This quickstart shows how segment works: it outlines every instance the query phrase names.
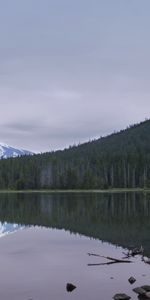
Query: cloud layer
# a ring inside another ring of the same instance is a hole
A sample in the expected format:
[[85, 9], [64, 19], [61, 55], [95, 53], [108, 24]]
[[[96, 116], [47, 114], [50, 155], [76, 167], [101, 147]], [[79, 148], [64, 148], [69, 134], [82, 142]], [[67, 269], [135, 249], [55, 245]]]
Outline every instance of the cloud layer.
[[0, 98], [0, 140], [12, 145], [36, 151], [45, 151], [67, 147], [71, 144], [80, 142], [103, 135], [125, 127], [130, 124], [137, 122], [149, 117], [150, 101], [150, 61], [149, 57], [150, 49], [150, 42], [149, 35], [150, 21], [149, 16], [150, 4], [149, 0], [142, 2], [138, 0], [127, 1], [111, 0], [96, 0], [92, 1], [88, 0], [44, 0], [32, 0], [28, 1], [18, 0], [0, 1]]

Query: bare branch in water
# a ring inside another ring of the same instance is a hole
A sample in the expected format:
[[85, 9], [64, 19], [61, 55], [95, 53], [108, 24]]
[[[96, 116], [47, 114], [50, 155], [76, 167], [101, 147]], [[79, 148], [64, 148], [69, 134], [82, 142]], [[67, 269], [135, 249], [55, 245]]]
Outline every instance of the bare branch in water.
[[98, 254], [92, 253], [88, 253], [89, 256], [93, 256], [100, 257], [104, 258], [108, 260], [111, 260], [111, 262], [102, 263], [88, 264], [88, 266], [92, 266], [103, 265], [108, 265], [116, 263], [129, 263], [133, 262], [129, 260], [118, 259], [106, 256], [103, 256]]

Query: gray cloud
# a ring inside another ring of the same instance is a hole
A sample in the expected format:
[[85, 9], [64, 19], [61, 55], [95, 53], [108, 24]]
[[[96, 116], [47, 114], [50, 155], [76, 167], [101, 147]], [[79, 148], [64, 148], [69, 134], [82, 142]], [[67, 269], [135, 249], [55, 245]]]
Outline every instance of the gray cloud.
[[98, 137], [120, 129], [149, 117], [150, 101], [150, 61], [149, 57], [150, 49], [149, 31], [150, 25], [149, 13], [150, 7], [149, 0], [142, 1], [138, 0], [127, 1], [109, 0], [76, 0], [44, 0], [32, 0], [28, 1], [18, 0], [0, 1], [0, 119], [0, 137], [1, 141], [20, 147], [32, 150], [43, 151], [62, 148], [74, 143], [82, 142], [88, 139]]
[[6, 124], [3, 125], [3, 129], [7, 129], [13, 132], [17, 132], [26, 133], [28, 134], [29, 133], [33, 130], [35, 129], [35, 124], [33, 123], [34, 124], [30, 124], [24, 123], [26, 124], [20, 123], [15, 122], [13, 123], [14, 122]]

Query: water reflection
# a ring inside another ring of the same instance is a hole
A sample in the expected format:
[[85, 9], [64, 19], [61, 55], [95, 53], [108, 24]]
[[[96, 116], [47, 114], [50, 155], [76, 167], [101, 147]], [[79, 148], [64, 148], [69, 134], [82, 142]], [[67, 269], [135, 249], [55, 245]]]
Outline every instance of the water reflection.
[[6, 223], [8, 222], [1, 223], [0, 221], [0, 237], [1, 237], [8, 234], [12, 233], [24, 228], [25, 227], [17, 224]]
[[53, 194], [42, 194], [32, 193], [8, 194], [0, 194], [0, 220], [3, 227], [9, 227], [9, 232], [11, 227], [15, 229], [13, 224], [18, 224], [18, 228], [23, 225], [35, 225], [68, 230], [72, 232], [81, 234], [126, 247], [143, 245], [146, 255], [150, 256], [150, 238], [149, 234], [150, 230], [150, 194], [137, 193], [99, 194], [76, 194], [71, 193]]

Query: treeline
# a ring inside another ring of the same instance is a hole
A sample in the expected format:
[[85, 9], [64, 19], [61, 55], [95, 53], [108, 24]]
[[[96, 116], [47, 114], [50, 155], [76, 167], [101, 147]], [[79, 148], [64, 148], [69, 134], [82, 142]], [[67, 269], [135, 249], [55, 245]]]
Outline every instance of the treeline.
[[106, 137], [76, 146], [71, 147], [62, 151], [53, 152], [30, 156], [25, 156], [16, 158], [2, 159], [0, 162], [0, 189], [93, 189], [123, 188], [150, 187], [150, 119], [137, 125], [132, 126], [124, 130]]

